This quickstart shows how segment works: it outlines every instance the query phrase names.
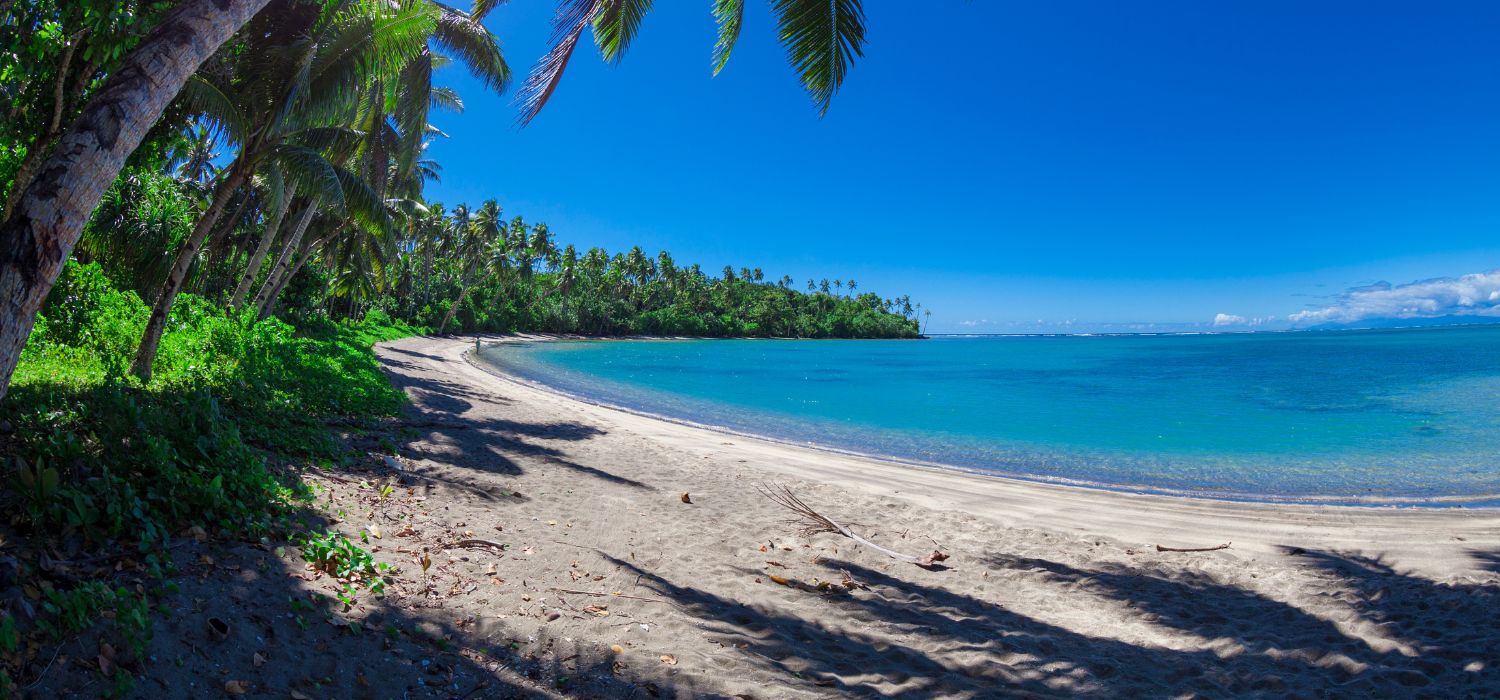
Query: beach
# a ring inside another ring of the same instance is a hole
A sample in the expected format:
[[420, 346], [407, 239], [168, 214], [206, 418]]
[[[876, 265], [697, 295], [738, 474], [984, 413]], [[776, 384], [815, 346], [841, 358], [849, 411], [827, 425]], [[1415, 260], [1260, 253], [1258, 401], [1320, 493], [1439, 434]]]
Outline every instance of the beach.
[[[497, 557], [455, 549], [444, 553], [460, 578], [503, 578], [503, 585], [445, 601], [444, 617], [472, 617], [470, 647], [515, 637], [564, 642], [574, 656], [562, 665], [623, 677], [663, 694], [756, 697], [890, 696], [977, 697], [1012, 694], [1185, 697], [1242, 694], [1486, 696], [1500, 692], [1494, 653], [1500, 641], [1500, 511], [1492, 509], [1398, 509], [1254, 504], [1127, 494], [923, 469], [720, 433], [585, 403], [495, 374], [470, 360], [475, 340], [422, 337], [381, 344], [376, 353], [412, 403], [397, 458], [400, 470], [429, 483], [421, 531], [466, 529], [509, 546]], [[784, 485], [821, 512], [885, 548], [921, 555], [937, 547], [951, 558], [930, 569], [899, 561], [834, 534], [799, 535], [785, 510], [756, 492], [759, 485]]]

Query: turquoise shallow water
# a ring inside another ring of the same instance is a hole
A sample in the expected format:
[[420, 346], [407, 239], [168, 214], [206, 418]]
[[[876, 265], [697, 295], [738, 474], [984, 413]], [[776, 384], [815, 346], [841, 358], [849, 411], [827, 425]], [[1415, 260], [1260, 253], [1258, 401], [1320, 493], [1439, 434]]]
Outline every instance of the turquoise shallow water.
[[1497, 504], [1500, 491], [1500, 326], [1437, 329], [1166, 336], [1065, 336], [953, 337], [919, 341], [585, 341], [502, 345], [484, 349], [482, 358], [530, 380], [600, 403], [777, 439], [1005, 475], [1136, 490], [1255, 500]]

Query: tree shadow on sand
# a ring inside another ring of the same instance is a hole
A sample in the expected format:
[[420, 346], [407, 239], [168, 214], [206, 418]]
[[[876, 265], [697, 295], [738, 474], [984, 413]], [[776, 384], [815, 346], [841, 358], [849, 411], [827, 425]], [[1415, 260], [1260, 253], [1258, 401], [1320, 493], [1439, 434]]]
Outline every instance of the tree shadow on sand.
[[[566, 421], [542, 423], [466, 414], [483, 413], [485, 408], [511, 406], [513, 401], [482, 389], [432, 376], [427, 369], [386, 355], [381, 361], [394, 386], [406, 393], [411, 400], [401, 419], [388, 427], [401, 431], [402, 454], [434, 463], [437, 479], [461, 483], [473, 481], [452, 473], [458, 470], [479, 471], [512, 476], [520, 475], [524, 470], [514, 457], [524, 456], [589, 477], [639, 489], [651, 490], [651, 486], [575, 460], [552, 443], [582, 442], [606, 434], [603, 430], [587, 424]], [[385, 350], [411, 355], [422, 355], [387, 346]]]
[[[1374, 559], [1317, 551], [1298, 555], [1328, 578], [1340, 611], [1333, 620], [1194, 571], [1167, 574], [1149, 569], [1105, 565], [1087, 570], [1041, 559], [992, 555], [984, 563], [993, 570], [1019, 570], [1056, 590], [1057, 597], [1104, 597], [1133, 624], [1171, 628], [1180, 648], [1081, 633], [969, 595], [909, 580], [900, 564], [892, 574], [848, 561], [823, 560], [832, 581], [845, 570], [872, 590], [822, 598], [828, 609], [811, 619], [757, 604], [747, 604], [647, 571], [628, 561], [610, 560], [702, 623], [705, 632], [746, 663], [776, 670], [791, 690], [878, 697], [1025, 696], [1116, 697], [1265, 696], [1493, 697], [1500, 689], [1494, 657], [1500, 646], [1500, 589], [1496, 583], [1442, 584], [1398, 572]], [[970, 566], [940, 576], [979, 575]], [[911, 568], [911, 579], [929, 576]], [[813, 594], [788, 588], [790, 596]]]

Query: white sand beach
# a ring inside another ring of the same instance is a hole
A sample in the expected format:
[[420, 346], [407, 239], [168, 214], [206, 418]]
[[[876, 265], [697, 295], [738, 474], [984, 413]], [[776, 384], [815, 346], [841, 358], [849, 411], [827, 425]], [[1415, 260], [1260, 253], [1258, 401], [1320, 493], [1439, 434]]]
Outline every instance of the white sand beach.
[[[1119, 493], [929, 470], [719, 433], [592, 405], [512, 380], [471, 362], [474, 339], [411, 338], [381, 345], [377, 353], [411, 400], [413, 433], [399, 446], [403, 468], [434, 483], [420, 530], [468, 528], [485, 538], [498, 533], [513, 549], [496, 562], [480, 555], [456, 565], [476, 577], [488, 562], [507, 583], [498, 591], [447, 602], [476, 618], [469, 632], [481, 640], [522, 637], [567, 641], [574, 659], [612, 659], [613, 672], [647, 679], [661, 693], [769, 698], [826, 696], [981, 697], [1015, 694], [1183, 697], [1235, 694], [1492, 696], [1500, 691], [1500, 511], [1493, 509], [1407, 509], [1248, 504]], [[790, 486], [808, 503], [885, 547], [920, 554], [938, 546], [952, 558], [931, 570], [892, 559], [833, 534], [799, 536], [784, 510], [755, 491], [766, 482]], [[819, 582], [842, 582], [846, 573], [868, 589], [819, 591]], [[1230, 544], [1208, 552], [1159, 552], [1155, 546], [1192, 548]], [[521, 496], [496, 503], [501, 489]]]

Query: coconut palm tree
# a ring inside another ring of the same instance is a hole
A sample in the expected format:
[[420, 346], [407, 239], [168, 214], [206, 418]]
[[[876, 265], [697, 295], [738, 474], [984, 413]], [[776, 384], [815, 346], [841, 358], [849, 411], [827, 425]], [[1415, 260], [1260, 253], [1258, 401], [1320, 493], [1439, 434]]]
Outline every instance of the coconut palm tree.
[[[61, 131], [35, 171], [45, 175], [11, 192], [12, 212], [0, 226], [0, 399], [5, 392], [37, 313], [79, 237], [88, 216], [137, 146], [202, 63], [274, 0], [181, 0], [104, 80], [69, 127]], [[771, 0], [781, 42], [805, 89], [824, 114], [854, 58], [862, 55], [864, 32], [862, 0]], [[651, 0], [561, 0], [552, 48], [536, 67], [523, 90], [521, 122], [532, 121], [555, 90], [584, 30], [591, 27], [604, 60], [616, 63], [623, 56], [651, 5]], [[367, 0], [395, 16], [423, 6], [434, 20], [428, 35], [469, 63], [495, 66], [478, 22], [504, 0], [477, 0], [468, 15], [432, 2], [385, 3]], [[714, 54], [715, 73], [723, 69], [738, 39], [743, 17], [743, 0], [716, 0], [714, 10], [719, 29]], [[159, 336], [175, 293], [164, 289], [153, 312], [151, 326], [133, 369], [149, 377], [155, 342], [150, 336]], [[222, 173], [208, 210], [220, 212], [255, 170], [248, 161], [242, 168]], [[424, 72], [402, 51], [383, 51], [367, 64], [396, 71], [395, 76], [381, 70], [383, 80], [401, 80], [401, 71]], [[278, 0], [270, 21], [281, 21], [313, 8], [335, 10], [357, 3], [332, 0], [322, 5], [294, 0]], [[185, 265], [173, 265], [174, 279], [179, 266], [187, 268], [212, 225], [211, 221], [184, 244]], [[328, 98], [359, 89], [353, 82], [330, 81]], [[260, 37], [255, 31], [246, 35], [247, 46]], [[371, 31], [366, 38], [374, 39], [385, 31]], [[181, 278], [169, 283], [180, 289]]]
[[[269, 13], [256, 19], [243, 49], [222, 65], [211, 66], [188, 84], [184, 96], [188, 104], [211, 121], [238, 150], [215, 186], [212, 201], [178, 252], [171, 272], [157, 297], [130, 371], [147, 382], [172, 307], [204, 240], [237, 190], [264, 164], [273, 163], [285, 177], [310, 197], [310, 204], [288, 248], [295, 248], [319, 204], [341, 208], [367, 185], [328, 157], [330, 152], [352, 148], [360, 133], [344, 125], [363, 83], [379, 79], [422, 50], [435, 22], [435, 10], [417, 4], [395, 5], [357, 0], [344, 0], [323, 11], [314, 6], [296, 5], [284, 13]], [[356, 210], [376, 219], [383, 217], [377, 197], [358, 200]], [[264, 287], [256, 301], [265, 304]]]
[[[473, 241], [464, 246], [465, 257], [469, 259], [464, 267], [485, 269], [485, 275], [477, 282], [481, 287], [495, 276], [503, 273], [509, 269], [511, 264], [511, 248], [514, 244], [514, 240], [507, 236], [506, 226], [501, 217], [501, 209], [493, 198], [482, 204], [466, 237], [466, 241]], [[465, 275], [459, 296], [449, 308], [438, 327], [438, 334], [444, 333], [448, 325], [469, 294], [473, 286]], [[525, 227], [518, 216], [510, 228]]]

